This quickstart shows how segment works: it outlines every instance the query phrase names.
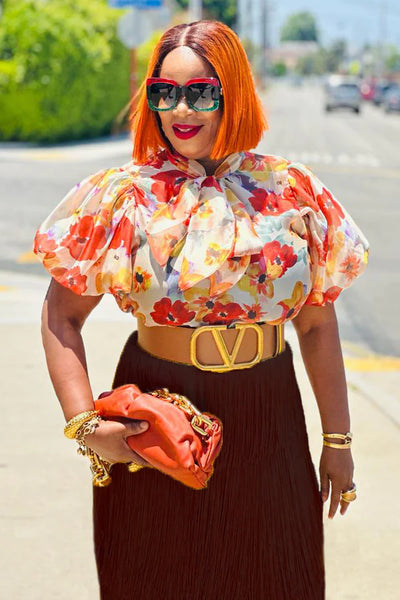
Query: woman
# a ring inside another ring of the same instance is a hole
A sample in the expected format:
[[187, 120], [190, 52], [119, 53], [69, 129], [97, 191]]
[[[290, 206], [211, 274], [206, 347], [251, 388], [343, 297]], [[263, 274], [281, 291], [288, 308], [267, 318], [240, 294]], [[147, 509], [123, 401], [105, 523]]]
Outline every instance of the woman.
[[[247, 58], [237, 36], [220, 22], [202, 21], [169, 28], [154, 50], [132, 122], [134, 137], [133, 161], [119, 168], [107, 169], [85, 179], [69, 193], [37, 231], [34, 248], [53, 278], [43, 306], [43, 340], [51, 378], [67, 420], [94, 407], [80, 329], [105, 292], [113, 294], [120, 308], [138, 317], [138, 330], [130, 334], [117, 366], [113, 387], [135, 382], [143, 391], [163, 387], [188, 396], [195, 405], [220, 417], [224, 428], [224, 443], [207, 489], [198, 493], [153, 469], [142, 468], [132, 475], [123, 463], [147, 464], [124, 441], [130, 435], [141, 434], [140, 424], [103, 421], [84, 439], [87, 446], [112, 463], [112, 485], [93, 489], [95, 552], [102, 599], [217, 599], [322, 600], [325, 592], [322, 510], [330, 492], [329, 518], [339, 509], [342, 516], [355, 496], [349, 436], [350, 420], [334, 300], [365, 269], [369, 244], [343, 207], [308, 168], [278, 156], [251, 153], [267, 126], [254, 86]], [[320, 490], [311, 458], [301, 399], [294, 372], [291, 347], [284, 342], [283, 324], [293, 321], [320, 413], [324, 440], [319, 468]], [[196, 364], [189, 353], [190, 337], [199, 326], [204, 328], [198, 339]], [[237, 326], [246, 329], [235, 360], [232, 356]], [[227, 347], [219, 353], [208, 326], [219, 332]], [[259, 335], [263, 338], [263, 353], [257, 356]]]

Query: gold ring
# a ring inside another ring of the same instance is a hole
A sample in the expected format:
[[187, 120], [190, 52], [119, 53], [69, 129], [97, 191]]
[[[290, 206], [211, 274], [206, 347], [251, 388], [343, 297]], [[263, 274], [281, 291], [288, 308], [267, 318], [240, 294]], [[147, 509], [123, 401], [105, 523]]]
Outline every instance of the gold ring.
[[356, 484], [353, 484], [353, 486], [351, 489], [344, 492], [341, 492], [341, 500], [345, 501], [346, 502], [350, 502], [354, 501], [357, 497], [356, 493], [357, 487], [356, 489]]

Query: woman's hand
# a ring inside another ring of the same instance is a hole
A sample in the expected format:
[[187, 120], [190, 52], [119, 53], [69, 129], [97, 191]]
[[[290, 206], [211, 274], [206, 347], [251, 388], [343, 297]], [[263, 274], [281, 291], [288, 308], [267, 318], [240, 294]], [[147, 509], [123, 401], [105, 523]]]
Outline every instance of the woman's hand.
[[340, 493], [349, 490], [354, 486], [353, 479], [354, 465], [350, 449], [337, 449], [326, 446], [323, 446], [319, 467], [321, 487], [321, 495], [324, 503], [328, 499], [330, 486], [331, 486], [331, 500], [328, 518], [333, 519], [339, 504], [341, 504], [340, 514], [344, 515], [349, 506], [349, 502], [340, 501]]
[[85, 444], [105, 460], [110, 463], [125, 463], [134, 462], [146, 466], [150, 464], [131, 449], [126, 441], [129, 436], [141, 434], [148, 429], [148, 422], [144, 421], [133, 421], [126, 423], [110, 420], [102, 420], [93, 433], [85, 436]]

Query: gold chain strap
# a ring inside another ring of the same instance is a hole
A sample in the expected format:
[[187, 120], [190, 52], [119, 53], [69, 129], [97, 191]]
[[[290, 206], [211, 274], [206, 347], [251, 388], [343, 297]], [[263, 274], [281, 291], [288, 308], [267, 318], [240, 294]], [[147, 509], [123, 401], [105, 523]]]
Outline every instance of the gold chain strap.
[[199, 409], [196, 408], [186, 396], [176, 393], [169, 392], [168, 388], [160, 388], [149, 393], [154, 396], [174, 404], [183, 410], [191, 419], [191, 424], [192, 428], [203, 436], [209, 436], [210, 434], [208, 428], [213, 427], [213, 423], [210, 419], [203, 415]]

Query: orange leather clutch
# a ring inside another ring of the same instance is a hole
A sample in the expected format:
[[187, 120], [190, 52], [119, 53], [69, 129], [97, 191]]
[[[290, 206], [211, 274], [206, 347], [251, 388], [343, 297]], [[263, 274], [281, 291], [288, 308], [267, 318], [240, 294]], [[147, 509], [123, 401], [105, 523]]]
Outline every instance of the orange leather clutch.
[[220, 451], [222, 444], [222, 422], [215, 416], [209, 413], [202, 413], [183, 395], [172, 393], [165, 387], [145, 394], [134, 384], [127, 384], [109, 392], [103, 392], [95, 402], [95, 408], [102, 418], [124, 418], [149, 421], [149, 428], [142, 433], [127, 438], [128, 445], [155, 468], [194, 489], [202, 489], [207, 487], [207, 483], [213, 473], [213, 464]]

